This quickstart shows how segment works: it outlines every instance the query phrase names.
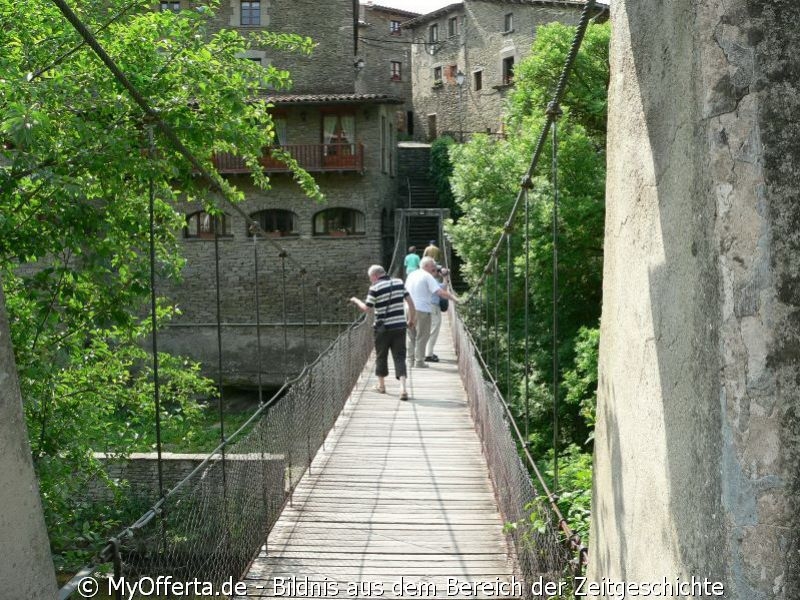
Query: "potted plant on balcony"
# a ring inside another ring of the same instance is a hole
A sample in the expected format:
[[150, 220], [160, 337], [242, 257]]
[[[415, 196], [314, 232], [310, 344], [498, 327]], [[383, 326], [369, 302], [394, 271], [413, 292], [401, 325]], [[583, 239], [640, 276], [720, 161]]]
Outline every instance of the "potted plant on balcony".
[[329, 235], [333, 237], [343, 237], [348, 235], [348, 231], [345, 227], [341, 227], [339, 228], [332, 229], [329, 231]]

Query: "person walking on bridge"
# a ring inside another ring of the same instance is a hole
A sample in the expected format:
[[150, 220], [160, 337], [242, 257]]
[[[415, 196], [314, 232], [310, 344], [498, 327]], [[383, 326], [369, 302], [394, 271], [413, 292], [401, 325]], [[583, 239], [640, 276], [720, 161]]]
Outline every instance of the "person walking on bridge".
[[404, 265], [405, 269], [406, 277], [411, 273], [419, 268], [420, 261], [420, 257], [417, 253], [415, 245], [408, 248], [408, 253], [404, 259]]
[[[416, 312], [414, 302], [405, 288], [401, 279], [390, 277], [381, 265], [372, 265], [368, 270], [368, 276], [371, 284], [365, 302], [353, 296], [349, 300], [363, 312], [373, 312], [374, 343], [376, 355], [375, 373], [379, 382], [373, 389], [379, 393], [386, 393], [385, 378], [388, 374], [388, 354], [391, 350], [396, 378], [400, 381], [400, 400], [408, 400], [406, 385], [406, 330], [414, 327]], [[404, 304], [407, 308], [407, 314], [404, 308]]]
[[409, 293], [416, 310], [416, 327], [409, 329], [409, 335], [411, 362], [416, 368], [425, 368], [429, 366], [425, 361], [426, 346], [430, 335], [432, 318], [432, 311], [431, 300], [433, 296], [442, 297], [457, 302], [455, 295], [440, 286], [432, 274], [436, 271], [436, 261], [431, 257], [427, 256], [421, 260], [420, 269], [412, 273], [406, 280], [406, 289]]
[[432, 257], [436, 264], [440, 264], [442, 261], [442, 252], [440, 248], [436, 245], [436, 240], [430, 240], [428, 246], [424, 249], [423, 253], [423, 257]]

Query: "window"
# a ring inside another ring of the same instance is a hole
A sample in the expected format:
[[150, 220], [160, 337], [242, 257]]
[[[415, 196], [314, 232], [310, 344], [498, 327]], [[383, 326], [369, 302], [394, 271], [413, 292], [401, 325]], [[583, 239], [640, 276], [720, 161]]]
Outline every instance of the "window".
[[429, 28], [429, 42], [434, 43], [438, 42], [439, 38], [438, 31], [438, 24], [432, 24]]
[[475, 71], [473, 74], [473, 88], [476, 92], [482, 89], [482, 71]]
[[437, 114], [427, 114], [428, 132], [428, 140], [432, 141], [437, 138], [438, 133], [437, 126]]
[[509, 32], [513, 31], [513, 13], [507, 13], [504, 17], [504, 27], [503, 32]]
[[219, 236], [230, 236], [230, 224], [228, 216], [224, 214], [212, 216], [205, 211], [198, 211], [187, 216], [184, 231], [184, 237], [189, 238], [214, 239], [216, 231]]
[[[260, 228], [268, 235], [275, 236], [281, 236], [298, 235], [296, 224], [296, 215], [292, 211], [280, 209], [267, 209], [251, 214], [250, 218], [258, 223]], [[248, 232], [248, 236], [252, 236], [252, 232]]]
[[401, 74], [402, 63], [397, 61], [391, 61], [391, 80], [397, 81], [401, 81], [402, 77], [401, 78]]
[[288, 142], [287, 121], [286, 117], [274, 115], [272, 119], [274, 127], [275, 143], [280, 146], [285, 146]]
[[337, 236], [365, 234], [365, 218], [364, 214], [356, 210], [344, 208], [331, 208], [318, 212], [313, 219], [313, 231], [314, 235], [324, 235]]
[[356, 145], [355, 128], [355, 115], [351, 113], [328, 113], [323, 115], [323, 129], [322, 133], [323, 149], [323, 167], [330, 169], [353, 169], [359, 166], [360, 154]]
[[448, 37], [453, 37], [458, 35], [458, 17], [453, 17], [448, 20]]
[[179, 1], [160, 1], [160, 11], [163, 12], [171, 11], [176, 13], [180, 11], [181, 7]]
[[326, 144], [325, 154], [330, 155], [345, 152], [352, 153], [353, 148], [351, 147], [355, 140], [354, 130], [355, 126], [355, 114], [325, 114], [323, 117], [323, 143]]
[[509, 85], [513, 84], [514, 70], [514, 56], [503, 58], [502, 65], [502, 85]]
[[442, 67], [440, 66], [438, 67], [434, 67], [433, 72], [434, 85], [441, 84], [442, 82]]
[[262, 59], [259, 57], [245, 57], [246, 59], [251, 61], [259, 65], [259, 67], [262, 63]]
[[261, 22], [260, 15], [260, 0], [241, 0], [241, 26], [259, 26]]
[[389, 24], [389, 28], [391, 36], [392, 35], [401, 35], [401, 26], [400, 21], [395, 20], [391, 20]]
[[445, 72], [446, 81], [451, 84], [456, 82], [456, 77], [458, 70], [457, 65], [449, 65]]

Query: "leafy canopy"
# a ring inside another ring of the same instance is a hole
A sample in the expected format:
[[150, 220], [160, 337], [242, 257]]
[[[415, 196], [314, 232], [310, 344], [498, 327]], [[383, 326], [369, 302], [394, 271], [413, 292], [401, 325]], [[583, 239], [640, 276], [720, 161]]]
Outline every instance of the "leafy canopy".
[[[174, 207], [177, 201], [198, 199], [215, 211], [208, 186], [156, 130], [150, 141], [152, 124], [51, 2], [0, 0], [0, 203], [0, 276], [4, 285], [22, 391], [51, 538], [56, 549], [63, 550], [74, 542], [74, 530], [97, 532], [118, 522], [110, 512], [97, 517], [78, 500], [90, 477], [100, 472], [91, 451], [126, 449], [154, 427], [152, 356], [144, 349], [151, 334], [149, 318], [149, 198], [154, 193], [156, 271], [159, 279], [178, 278], [183, 263], [175, 235], [185, 223]], [[310, 53], [313, 42], [295, 35], [255, 33], [246, 38], [234, 31], [214, 29], [213, 6], [179, 12], [151, 12], [151, 2], [123, 0], [78, 0], [72, 6], [127, 77], [191, 151], [210, 169], [215, 152], [233, 152], [253, 167], [275, 134], [267, 103], [257, 100], [262, 89], [283, 89], [291, 84], [289, 73], [240, 58], [252, 47]], [[194, 363], [161, 353], [162, 413], [165, 424], [196, 417], [199, 409], [197, 401], [213, 391]], [[309, 195], [319, 197], [319, 189], [305, 172], [294, 175]], [[161, 324], [176, 310], [160, 299], [156, 316]], [[253, 169], [255, 184], [265, 189], [269, 182], [259, 169]], [[234, 202], [243, 196], [236, 188], [225, 187]]]
[[[593, 24], [587, 31], [561, 106], [564, 114], [557, 123], [558, 145], [558, 276], [559, 282], [558, 329], [560, 447], [586, 444], [593, 422], [597, 337], [596, 333], [600, 312], [604, 215], [606, 95], [608, 60], [609, 26]], [[499, 334], [496, 338], [490, 326], [484, 334], [486, 356], [505, 356], [510, 344], [512, 378], [508, 382], [503, 359], [495, 374], [523, 423], [528, 419], [529, 440], [536, 455], [544, 456], [552, 440], [553, 235], [554, 193], [552, 174], [552, 146], [549, 140], [533, 175], [533, 187], [527, 191], [527, 253], [524, 241], [526, 231], [524, 207], [517, 214], [511, 239], [512, 264], [507, 264], [505, 247], [499, 254], [499, 269], [484, 283], [491, 299], [497, 283]], [[461, 217], [447, 228], [463, 264], [463, 275], [471, 285], [479, 280], [510, 213], [546, 118], [545, 110], [557, 82], [574, 35], [575, 29], [555, 22], [539, 28], [531, 54], [515, 68], [515, 86], [507, 104], [506, 139], [496, 140], [478, 134], [465, 144], [452, 146], [449, 155], [452, 166], [451, 186]], [[527, 341], [524, 320], [526, 304], [530, 315]], [[511, 335], [506, 337], [505, 322], [510, 321]], [[525, 273], [529, 273], [527, 298], [525, 294]], [[510, 267], [511, 281], [507, 289], [506, 272]], [[525, 363], [526, 340], [531, 360]], [[494, 306], [487, 313], [494, 319]], [[527, 391], [524, 375], [529, 373]]]

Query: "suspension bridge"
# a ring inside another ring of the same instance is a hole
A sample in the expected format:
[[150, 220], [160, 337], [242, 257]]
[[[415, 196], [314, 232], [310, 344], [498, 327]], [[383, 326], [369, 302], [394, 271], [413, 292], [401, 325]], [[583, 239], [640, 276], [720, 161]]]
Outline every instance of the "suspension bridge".
[[[61, 600], [71, 597], [84, 579], [100, 570], [112, 571], [115, 581], [170, 578], [174, 581], [202, 581], [217, 586], [234, 580], [242, 584], [230, 597], [333, 597], [522, 598], [547, 596], [587, 564], [587, 552], [559, 512], [492, 374], [498, 372], [498, 346], [479, 348], [455, 306], [444, 320], [439, 352], [443, 360], [427, 369], [412, 369], [409, 402], [401, 402], [396, 394], [371, 392], [372, 327], [368, 319], [359, 319], [339, 335], [326, 350], [268, 400], [237, 430], [228, 436], [221, 421], [221, 445], [169, 491], [162, 482], [159, 445], [159, 499], [148, 511], [105, 544], [91, 563], [77, 573], [58, 593]], [[485, 326], [490, 322], [487, 278], [494, 274], [496, 330], [500, 248], [509, 247], [508, 274], [510, 278], [510, 239], [519, 207], [525, 206], [525, 248], [528, 255], [528, 188], [551, 127], [556, 171], [556, 122], [560, 114], [558, 104], [595, 2], [588, 1], [529, 168], [522, 179], [516, 202], [470, 299], [479, 300], [476, 313], [486, 310]], [[153, 130], [157, 128], [228, 207], [250, 221], [238, 206], [228, 201], [226, 188], [187, 148], [124, 76], [68, 8], [57, 0], [57, 5], [150, 119], [150, 155], [154, 155]], [[220, 411], [222, 417], [222, 353], [218, 232], [214, 232]], [[150, 218], [151, 298], [154, 332], [156, 299], [153, 192], [151, 183]], [[254, 245], [257, 364], [261, 364], [257, 246]], [[156, 429], [159, 417], [157, 333], [153, 338]], [[304, 274], [304, 267], [278, 245], [279, 250], [284, 277], [287, 261]], [[395, 266], [405, 238], [402, 229], [395, 232]], [[252, 236], [266, 236], [257, 223], [252, 224]], [[550, 582], [549, 591], [530, 587], [537, 582]], [[557, 191], [553, 243], [557, 244]], [[494, 370], [482, 357], [494, 353]], [[553, 321], [554, 345], [558, 325]]]
[[[540, 578], [558, 584], [581, 566], [582, 550], [544, 488], [534, 483], [535, 466], [519, 458], [520, 435], [495, 384], [484, 378], [485, 365], [457, 311], [443, 319], [438, 364], [410, 371], [410, 401], [401, 401], [389, 382], [385, 395], [374, 391], [371, 323], [362, 319], [340, 335], [327, 350], [297, 378], [267, 402], [196, 469], [172, 489], [140, 519], [111, 540], [100, 553], [97, 561], [110, 563], [117, 581], [171, 576], [177, 581], [201, 580], [220, 584], [233, 576], [247, 587], [243, 597], [419, 597], [442, 598], [530, 597], [530, 583]], [[60, 598], [68, 598], [82, 578], [98, 569], [97, 562], [80, 571], [61, 591]], [[532, 510], [545, 527], [528, 527]]]

